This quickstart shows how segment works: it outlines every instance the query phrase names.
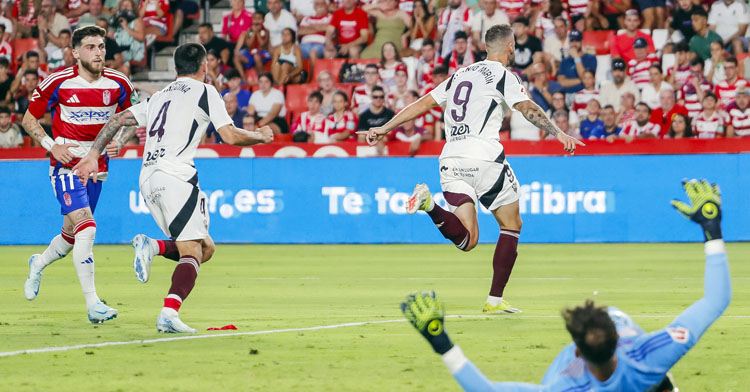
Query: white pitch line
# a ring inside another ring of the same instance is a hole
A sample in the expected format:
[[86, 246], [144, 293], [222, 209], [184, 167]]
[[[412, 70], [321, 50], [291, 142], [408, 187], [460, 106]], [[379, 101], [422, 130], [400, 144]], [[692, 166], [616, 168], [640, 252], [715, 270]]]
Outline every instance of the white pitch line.
[[[18, 355], [67, 351], [86, 348], [96, 348], [112, 346], [117, 346], [137, 344], [145, 344], [167, 342], [185, 340], [215, 338], [239, 336], [248, 336], [292, 332], [313, 331], [349, 327], [402, 322], [406, 322], [406, 319], [393, 319], [391, 320], [384, 320], [344, 323], [319, 326], [270, 330], [226, 333], [203, 335], [185, 335], [172, 337], [114, 342], [108, 342], [51, 347], [4, 352], [0, 352], [0, 357], [9, 357]], [[490, 319], [506, 316], [472, 315], [450, 315], [445, 318], [467, 319], [480, 318]], [[508, 318], [560, 318], [560, 315], [531, 315], [518, 314], [514, 315], [507, 315]], [[632, 318], [673, 318], [677, 315], [633, 315]], [[750, 318], [750, 316], [736, 315], [727, 315], [720, 318]]]

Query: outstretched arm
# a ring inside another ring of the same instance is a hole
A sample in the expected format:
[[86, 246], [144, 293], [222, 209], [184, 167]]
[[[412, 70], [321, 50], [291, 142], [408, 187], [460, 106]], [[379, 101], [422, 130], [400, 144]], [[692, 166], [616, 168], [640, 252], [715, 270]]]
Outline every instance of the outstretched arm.
[[257, 131], [248, 131], [244, 129], [235, 127], [234, 124], [228, 124], [221, 127], [217, 130], [223, 141], [229, 144], [240, 146], [246, 146], [261, 143], [269, 143], [273, 141], [274, 137], [273, 130], [268, 126], [263, 126]]
[[576, 145], [586, 146], [585, 144], [579, 140], [564, 133], [555, 125], [538, 105], [530, 99], [516, 103], [514, 106], [515, 109], [522, 113], [527, 120], [538, 128], [557, 138], [563, 145], [565, 151], [572, 154], [575, 153]]
[[136, 127], [138, 123], [132, 111], [126, 110], [112, 116], [102, 128], [100, 132], [97, 136], [92, 147], [85, 157], [80, 160], [74, 167], [72, 172], [76, 172], [85, 187], [89, 177], [93, 173], [93, 181], [97, 183], [98, 167], [98, 158], [118, 131], [123, 127]]
[[416, 118], [438, 104], [436, 102], [430, 93], [417, 100], [402, 110], [383, 126], [369, 129], [368, 131], [360, 131], [356, 133], [366, 135], [366, 140], [369, 145], [373, 146], [392, 130], [404, 123], [413, 119]]

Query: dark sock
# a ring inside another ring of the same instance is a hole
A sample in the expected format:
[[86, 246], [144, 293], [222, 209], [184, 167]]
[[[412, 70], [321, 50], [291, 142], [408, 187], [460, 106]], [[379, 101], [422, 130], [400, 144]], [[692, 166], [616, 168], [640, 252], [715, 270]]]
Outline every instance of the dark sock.
[[178, 296], [183, 301], [188, 297], [195, 284], [199, 268], [199, 264], [197, 260], [194, 256], [184, 255], [179, 260], [178, 264], [175, 269], [172, 278], [172, 285], [169, 290], [169, 294], [173, 294]]
[[494, 253], [493, 262], [493, 276], [491, 288], [489, 295], [496, 297], [502, 297], [504, 289], [509, 279], [517, 256], [517, 248], [520, 231], [501, 229], [501, 233]]
[[168, 259], [176, 261], [180, 261], [180, 255], [175, 241], [171, 240], [157, 240], [159, 247], [159, 254]]
[[470, 234], [455, 214], [445, 210], [436, 204], [435, 204], [434, 208], [426, 213], [431, 217], [434, 224], [436, 225], [443, 236], [453, 242], [457, 248], [464, 250], [468, 245], [470, 241]]

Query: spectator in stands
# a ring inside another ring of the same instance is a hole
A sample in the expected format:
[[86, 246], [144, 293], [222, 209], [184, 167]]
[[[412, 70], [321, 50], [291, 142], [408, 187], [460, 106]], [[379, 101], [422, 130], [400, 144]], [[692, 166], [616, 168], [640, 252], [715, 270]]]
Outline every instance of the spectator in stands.
[[357, 118], [348, 108], [348, 98], [346, 93], [337, 90], [334, 94], [333, 104], [334, 110], [326, 119], [325, 124], [325, 131], [328, 136], [330, 142], [341, 142], [352, 138], [356, 141]]
[[650, 30], [663, 28], [666, 24], [666, 19], [665, 8], [666, 4], [665, 0], [636, 0], [643, 16], [643, 28], [650, 29]]
[[415, 121], [413, 119], [404, 123], [400, 126], [394, 129], [393, 133], [393, 139], [398, 141], [410, 143], [409, 148], [409, 156], [415, 156], [419, 149], [419, 148], [423, 141], [430, 140], [426, 138], [424, 129], [416, 126]]
[[614, 108], [610, 105], [607, 105], [602, 108], [602, 120], [604, 125], [604, 129], [603, 134], [599, 135], [599, 138], [605, 139], [611, 143], [619, 135], [622, 129], [618, 126], [617, 119], [617, 114]]
[[173, 14], [173, 22], [172, 31], [173, 35], [172, 37], [174, 42], [179, 42], [179, 34], [182, 29], [186, 15], [191, 15], [196, 14], [201, 10], [196, 0], [177, 0], [170, 2], [170, 7], [169, 12]]
[[17, 124], [11, 123], [11, 112], [6, 106], [0, 106], [0, 148], [10, 148], [23, 146], [24, 142], [21, 130]]
[[382, 46], [379, 73], [382, 85], [387, 91], [395, 86], [395, 71], [398, 66], [403, 64], [399, 53], [394, 44], [390, 42], [387, 42]]
[[399, 53], [408, 46], [408, 38], [410, 34], [411, 22], [411, 18], [409, 14], [399, 9], [398, 0], [380, 0], [376, 3], [365, 5], [363, 8], [369, 16], [375, 18], [376, 21], [374, 26], [375, 32], [373, 42], [363, 50], [360, 57], [366, 59], [377, 59], [383, 45], [388, 42], [393, 43]]
[[433, 84], [433, 71], [435, 67], [439, 65], [443, 61], [437, 55], [434, 42], [429, 38], [424, 40], [420, 51], [421, 53], [417, 60], [416, 79], [418, 89], [423, 89], [427, 86]]
[[4, 8], [0, 9], [0, 25], [3, 29], [2, 34], [0, 34], [0, 40], [5, 41], [9, 41], [13, 39], [15, 35], [14, 31], [14, 21], [5, 16], [10, 14], [11, 5], [9, 1]]
[[703, 62], [699, 58], [695, 58], [690, 62], [691, 75], [687, 82], [678, 92], [679, 104], [684, 106], [688, 111], [688, 115], [693, 119], [702, 109], [701, 103], [706, 92], [713, 90], [713, 85], [705, 80], [703, 69]]
[[354, 88], [352, 95], [352, 105], [351, 109], [355, 114], [359, 115], [370, 107], [372, 89], [378, 85], [379, 78], [378, 67], [376, 64], [366, 64], [364, 73], [365, 83], [361, 84]]
[[323, 115], [327, 116], [332, 113], [334, 109], [333, 106], [334, 93], [340, 90], [334, 89], [334, 81], [333, 77], [331, 73], [327, 71], [323, 71], [318, 74], [317, 79], [319, 90], [323, 97], [321, 108], [320, 110]]
[[[318, 91], [314, 91], [308, 95], [307, 101], [308, 110], [300, 114], [297, 118], [292, 127], [292, 133], [295, 141], [306, 141], [312, 143], [325, 143], [328, 139], [325, 133], [325, 121], [326, 117], [320, 111], [323, 95]], [[322, 135], [322, 137], [316, 137], [316, 135]], [[301, 134], [307, 135], [302, 136]]]
[[21, 66], [16, 73], [17, 77], [11, 82], [10, 91], [11, 96], [15, 96], [17, 90], [23, 86], [26, 82], [26, 77], [27, 71], [35, 71], [34, 75], [37, 79], [41, 78], [41, 70], [39, 69], [40, 57], [36, 51], [28, 51], [21, 56], [22, 62]]
[[[548, 117], [552, 118], [553, 113], [559, 110], [563, 110], [568, 112], [568, 117], [570, 122], [571, 128], [578, 128], [579, 118], [584, 116], [578, 116], [575, 110], [571, 110], [567, 107], [565, 94], [561, 91], [558, 91], [554, 93], [553, 92], [552, 96], [550, 109], [546, 111]], [[585, 112], [585, 102], [583, 106]]]
[[[715, 84], [727, 78], [724, 68], [725, 62], [725, 52], [722, 43], [718, 41], [713, 41], [710, 45], [711, 58], [704, 60], [704, 71], [707, 81]], [[688, 63], [688, 72], [689, 70], [689, 61]]]
[[10, 94], [11, 89], [14, 79], [14, 75], [10, 74], [10, 65], [8, 59], [0, 58], [0, 106], [3, 107], [11, 108], [12, 102], [12, 94]]
[[[386, 95], [384, 89], [378, 85], [372, 88], [371, 100], [372, 102], [370, 107], [366, 110], [360, 113], [358, 124], [358, 130], [365, 131], [371, 128], [382, 126], [390, 120], [395, 114], [393, 111], [386, 107], [385, 103]], [[364, 135], [360, 135], [359, 139], [360, 143], [364, 141]]]
[[265, 72], [260, 75], [258, 80], [259, 90], [252, 94], [247, 109], [248, 113], [258, 118], [257, 125], [261, 127], [268, 125], [272, 128], [275, 134], [285, 133], [289, 132], [288, 125], [285, 119], [286, 111], [284, 94], [280, 91], [272, 87], [274, 82], [273, 77], [270, 73]]
[[207, 51], [207, 60], [208, 68], [206, 76], [206, 83], [215, 87], [219, 91], [225, 90], [227, 81], [223, 74], [226, 70], [222, 70], [222, 63], [219, 54], [213, 49]]
[[394, 112], [398, 112], [406, 106], [405, 100], [405, 96], [411, 92], [408, 85], [408, 74], [407, 67], [403, 64], [399, 64], [396, 68], [394, 80], [395, 80], [395, 85], [388, 93], [388, 100], [387, 104]]
[[240, 74], [245, 82], [248, 82], [247, 71], [251, 69], [255, 70], [256, 75], [260, 75], [264, 70], [264, 64], [271, 60], [271, 56], [269, 50], [269, 33], [265, 28], [263, 24], [263, 14], [256, 12], [253, 15], [251, 28], [242, 32], [236, 42], [233, 55], [234, 63], [236, 69]]
[[628, 75], [638, 89], [641, 90], [648, 84], [650, 79], [649, 74], [649, 68], [655, 64], [659, 64], [659, 59], [655, 53], [648, 53], [648, 44], [644, 38], [639, 37], [634, 40], [633, 45], [633, 49], [635, 57], [628, 62]]
[[301, 38], [300, 43], [303, 58], [310, 59], [311, 67], [313, 67], [316, 59], [324, 57], [324, 50], [326, 42], [326, 31], [331, 19], [331, 15], [328, 11], [326, 0], [314, 0], [314, 15], [310, 16], [304, 16], [301, 20], [298, 32]]
[[70, 31], [71, 27], [67, 17], [57, 11], [55, 0], [42, 0], [41, 5], [41, 10], [38, 14], [37, 20], [37, 24], [39, 31], [40, 47], [44, 48], [56, 46], [62, 48], [64, 43], [60, 35], [61, 31], [66, 30]]
[[549, 110], [553, 93], [563, 90], [560, 83], [550, 80], [550, 75], [546, 68], [545, 64], [540, 62], [532, 65], [529, 77], [532, 84], [529, 86], [529, 90], [531, 98], [535, 102], [545, 111]]
[[532, 12], [530, 16], [530, 23], [534, 30], [534, 35], [539, 38], [544, 42], [549, 36], [555, 36], [555, 27], [554, 20], [558, 17], [566, 18], [568, 14], [563, 8], [562, 2], [559, 0], [552, 1], [548, 0], [542, 0], [540, 5], [538, 11]]
[[681, 88], [687, 81], [690, 75], [690, 57], [688, 44], [684, 41], [679, 43], [675, 46], [675, 58], [677, 62], [667, 70], [667, 81], [677, 90]]
[[521, 15], [515, 19], [512, 25], [515, 37], [515, 67], [521, 74], [528, 75], [531, 71], [531, 64], [542, 62], [542, 45], [540, 40], [536, 37], [529, 35], [529, 19]]
[[11, 34], [6, 34], [6, 26], [0, 22], [0, 58], [4, 58], [10, 61], [13, 59], [13, 50], [14, 50], [12, 41]]
[[[299, 24], [305, 17], [309, 16], [313, 16], [316, 14], [314, 1], [313, 3], [308, 0], [290, 0], [285, 3], [288, 3], [290, 12], [294, 15], [296, 20]], [[327, 0], [325, 1], [326, 11], [328, 7]]]
[[213, 29], [213, 24], [206, 22], [199, 25], [198, 30], [198, 41], [204, 46], [207, 51], [214, 51], [218, 56], [224, 65], [232, 64], [231, 60], [231, 56], [234, 46], [225, 40], [217, 36], [216, 35]]
[[718, 100], [715, 94], [711, 91], [707, 91], [702, 98], [702, 110], [692, 119], [693, 133], [697, 138], [704, 139], [708, 138], [712, 139], [724, 135], [724, 124], [728, 123], [729, 119], [725, 112], [717, 109]]
[[[566, 134], [573, 137], [580, 139], [581, 135], [579, 134], [578, 130], [570, 125], [569, 116], [569, 112], [564, 111], [560, 110], [553, 113], [552, 119], [559, 128]], [[545, 137], [546, 140], [555, 140], [555, 137], [545, 132], [546, 136]]]
[[144, 32], [143, 21], [139, 16], [135, 14], [135, 5], [133, 0], [120, 0], [117, 11], [113, 14], [113, 19], [110, 23], [114, 30], [114, 38], [116, 42], [121, 48], [126, 49], [122, 52], [124, 61], [128, 63], [132, 61], [137, 62], [143, 61], [145, 54], [145, 49], [146, 35]]
[[566, 94], [571, 94], [576, 93], [584, 89], [584, 85], [582, 81], [583, 76], [586, 71], [596, 72], [597, 64], [596, 56], [582, 51], [582, 33], [576, 30], [572, 30], [569, 35], [569, 56], [564, 57], [560, 65], [556, 78]]
[[748, 85], [748, 81], [742, 78], [738, 74], [738, 66], [736, 57], [730, 56], [724, 61], [724, 70], [726, 77], [725, 79], [715, 83], [715, 93], [719, 101], [718, 108], [722, 110], [728, 107], [729, 104], [735, 100], [737, 90]]
[[23, 78], [18, 78], [15, 80], [23, 80], [23, 84], [17, 89], [13, 90], [13, 99], [16, 103], [16, 107], [17, 121], [20, 122], [19, 114], [22, 118], [29, 106], [31, 95], [38, 85], [39, 83], [39, 79], [38, 72], [33, 69], [27, 69], [23, 71]]
[[[433, 114], [429, 111], [415, 118], [415, 126], [424, 130], [423, 136], [425, 140], [435, 140], [435, 118]], [[404, 102], [406, 106], [407, 106], [417, 101], [421, 97], [418, 92], [414, 90], [410, 90], [404, 97]]]
[[255, 117], [249, 114], [246, 114], [242, 121], [242, 128], [251, 132], [256, 130], [257, 129], [257, 125]]
[[65, 66], [64, 51], [71, 49], [72, 33], [70, 30], [61, 30], [58, 36], [59, 47], [55, 42], [51, 45], [46, 45], [46, 38], [41, 34], [39, 41], [41, 47], [44, 47], [44, 51], [40, 51], [40, 62], [48, 64], [48, 68], [50, 72], [55, 72], [60, 68]]
[[238, 71], [234, 69], [228, 69], [224, 74], [225, 80], [226, 78], [227, 89], [222, 91], [221, 94], [223, 96], [229, 93], [233, 93], [236, 97], [238, 102], [239, 107], [246, 111], [251, 97], [251, 92], [240, 87], [242, 83], [242, 78]]
[[441, 43], [440, 52], [440, 57], [444, 58], [450, 54], [453, 50], [453, 46], [454, 40], [458, 31], [464, 31], [468, 36], [471, 32], [471, 24], [472, 10], [461, 0], [448, 0], [448, 6], [441, 11], [438, 18], [438, 23], [436, 41]]
[[[249, 115], [245, 110], [238, 108], [237, 94], [232, 93], [226, 93], [223, 97], [225, 108], [236, 127], [242, 127], [244, 118]], [[212, 124], [209, 125], [201, 143], [204, 144], [208, 143], [215, 144], [221, 144], [223, 141], [220, 135]]]
[[278, 47], [282, 44], [283, 40], [282, 36], [284, 29], [290, 29], [294, 32], [296, 38], [297, 24], [296, 19], [290, 12], [283, 8], [282, 0], [268, 0], [267, 4], [269, 11], [265, 16], [263, 25], [269, 33], [269, 51], [273, 52]]
[[587, 102], [586, 109], [586, 115], [580, 123], [580, 134], [583, 139], [596, 139], [604, 135], [604, 124], [599, 116], [601, 108], [597, 99], [592, 99]]
[[469, 46], [467, 34], [463, 31], [457, 31], [454, 41], [454, 49], [451, 54], [443, 58], [442, 64], [448, 67], [449, 73], [453, 73], [460, 69], [473, 64], [477, 60], [478, 55], [471, 51]]
[[[649, 82], [642, 87], [641, 94], [641, 101], [653, 108], [658, 108], [660, 105], [660, 95], [661, 91], [668, 91], [673, 92], [673, 87], [664, 80], [660, 65], [658, 64], [651, 65], [648, 70], [649, 74]], [[666, 129], [665, 125], [662, 129]]]
[[620, 136], [625, 138], [627, 141], [631, 141], [635, 138], [654, 138], [659, 137], [661, 129], [660, 130], [660, 125], [649, 122], [649, 120], [651, 113], [651, 109], [644, 102], [639, 102], [635, 107], [635, 121], [630, 122], [627, 126], [624, 127], [620, 135]]
[[231, 12], [223, 17], [221, 33], [224, 39], [232, 43], [236, 43], [240, 37], [241, 34], [249, 29], [253, 26], [253, 13], [245, 9], [244, 8], [244, 0], [230, 0]]
[[742, 87], [738, 89], [735, 102], [734, 102], [728, 106], [727, 110], [729, 117], [729, 121], [726, 134], [727, 137], [743, 137], [750, 136], [750, 88], [746, 87]]
[[111, 15], [103, 11], [103, 0], [89, 0], [88, 5], [88, 11], [78, 18], [77, 28], [87, 26], [96, 25], [99, 18], [106, 18], [108, 19]]
[[40, 11], [41, 13], [41, 3], [33, 0], [15, 0], [11, 14], [11, 18], [16, 21], [15, 30], [17, 35], [16, 38], [36, 38], [36, 34], [34, 32], [37, 25], [37, 16]]
[[707, 22], [708, 15], [702, 7], [699, 7], [693, 12], [691, 17], [693, 28], [695, 33], [689, 41], [689, 47], [691, 59], [694, 59], [697, 55], [702, 61], [710, 57], [710, 43], [714, 41], [723, 42], [722, 38], [714, 31], [709, 29]]
[[[147, 36], [147, 46], [157, 37], [166, 35], [168, 31], [167, 20], [167, 15], [169, 12], [169, 0], [141, 0], [139, 10], [139, 15], [142, 20], [145, 31], [144, 31]], [[148, 39], [150, 35], [152, 38]]]
[[675, 11], [671, 12], [672, 20], [670, 26], [670, 32], [674, 37], [674, 32], [677, 30], [682, 37], [673, 38], [673, 42], [689, 41], [695, 33], [692, 24], [692, 13], [701, 5], [696, 4], [691, 0], [677, 0], [678, 6]]
[[632, 91], [627, 91], [622, 94], [620, 101], [620, 108], [618, 112], [618, 123], [620, 127], [624, 128], [631, 122], [635, 120], [635, 106], [636, 98]]
[[341, 0], [342, 7], [333, 12], [329, 26], [326, 32], [326, 42], [337, 43], [336, 50], [340, 57], [359, 58], [362, 48], [367, 44], [369, 37], [369, 20], [366, 12], [356, 5], [356, 0]]
[[665, 137], [671, 139], [691, 138], [694, 136], [692, 132], [691, 120], [687, 115], [678, 113], [673, 116], [670, 127], [668, 133]]
[[413, 2], [412, 23], [409, 36], [409, 48], [404, 51], [404, 56], [415, 55], [420, 54], [424, 44], [428, 39], [432, 43], [434, 52], [434, 40], [437, 30], [435, 16], [429, 10], [426, 4], [425, 0], [416, 0]]
[[613, 37], [610, 41], [610, 53], [613, 58], [622, 58], [626, 63], [635, 57], [633, 49], [633, 44], [636, 38], [641, 38], [645, 39], [648, 45], [648, 53], [655, 53], [655, 48], [650, 35], [639, 30], [640, 18], [638, 11], [632, 9], [625, 12], [625, 31]]
[[509, 18], [504, 11], [496, 9], [498, 5], [496, 0], [479, 0], [482, 10], [472, 16], [472, 25], [471, 30], [472, 36], [473, 50], [480, 52], [486, 51], [485, 43], [484, 39], [486, 31], [492, 26], [500, 24], [510, 24]]
[[684, 106], [676, 104], [675, 93], [674, 91], [663, 90], [659, 92], [659, 106], [652, 111], [652, 116], [650, 120], [652, 122], [660, 125], [662, 132], [670, 126], [673, 117], [678, 114], [688, 115], [688, 111]]
[[110, 29], [108, 19], [104, 17], [100, 17], [96, 22], [96, 25], [104, 29], [108, 33], [105, 37], [105, 66], [116, 70], [128, 76], [130, 75], [130, 68], [128, 63], [124, 61], [124, 58], [122, 53], [123, 49], [118, 45], [114, 38], [114, 31]]
[[627, 78], [625, 71], [626, 67], [624, 59], [612, 59], [611, 71], [613, 79], [602, 81], [600, 85], [600, 91], [602, 99], [602, 105], [611, 105], [619, 112], [621, 107], [620, 102], [620, 97], [626, 92], [631, 92], [637, 101], [640, 99], [640, 94], [637, 88], [629, 78]]
[[600, 95], [599, 91], [595, 87], [595, 74], [590, 70], [586, 70], [583, 74], [582, 79], [584, 88], [573, 95], [573, 110], [581, 119], [587, 115], [586, 106], [589, 101], [593, 99], [599, 100]]
[[725, 0], [721, 1], [716, 1], [712, 3], [708, 20], [709, 28], [717, 33], [721, 36], [724, 47], [731, 50], [734, 55], [744, 53], [747, 47], [747, 39], [745, 35], [750, 19], [750, 11], [746, 2], [734, 0]]
[[272, 63], [272, 74], [279, 85], [284, 85], [290, 83], [302, 83], [307, 81], [307, 72], [302, 69], [302, 56], [300, 48], [296, 43], [296, 32], [290, 28], [285, 28], [282, 34], [282, 44], [277, 47], [274, 51]]
[[590, 16], [587, 20], [589, 30], [616, 30], [624, 27], [624, 22], [622, 16], [632, 5], [631, 0], [620, 0], [616, 1], [610, 0], [596, 0], [590, 2]]
[[549, 56], [549, 60], [553, 60], [557, 63], [561, 62], [564, 54], [566, 54], [569, 48], [568, 20], [562, 17], [557, 17], [553, 20], [554, 28], [554, 34], [549, 35], [545, 35], [543, 46], [543, 52], [545, 56]]

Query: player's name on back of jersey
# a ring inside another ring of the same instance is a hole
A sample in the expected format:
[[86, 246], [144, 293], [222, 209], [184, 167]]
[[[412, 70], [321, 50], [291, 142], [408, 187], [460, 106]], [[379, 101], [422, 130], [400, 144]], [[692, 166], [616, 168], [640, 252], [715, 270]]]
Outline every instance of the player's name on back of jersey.
[[488, 84], [492, 82], [493, 78], [493, 75], [490, 69], [484, 65], [480, 64], [476, 64], [464, 68], [465, 72], [473, 72], [475, 71], [483, 75], [486, 83]]

